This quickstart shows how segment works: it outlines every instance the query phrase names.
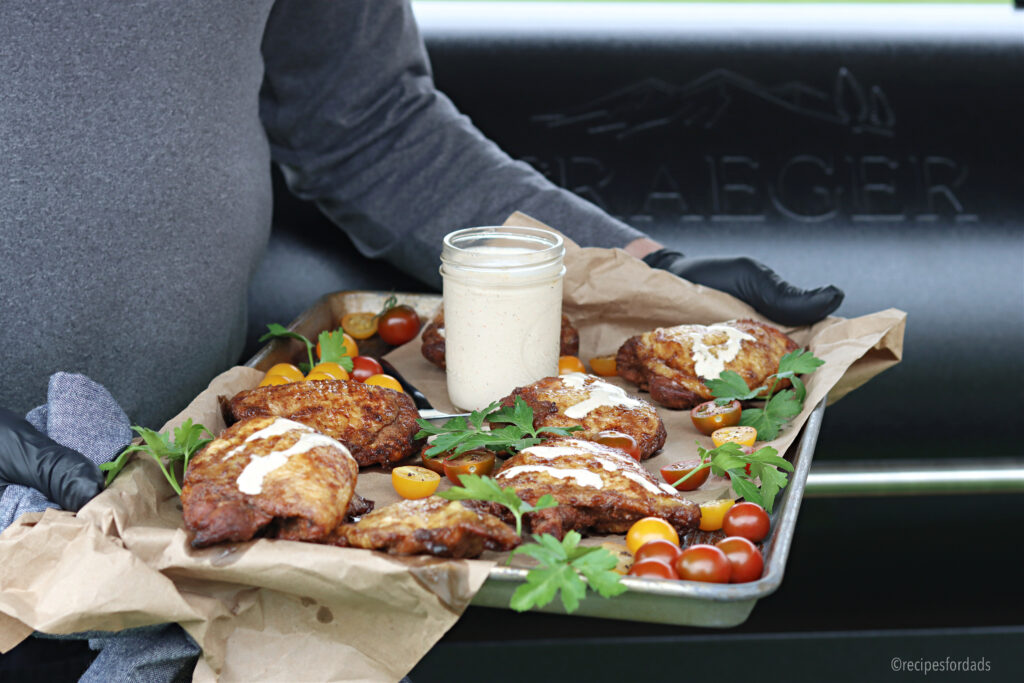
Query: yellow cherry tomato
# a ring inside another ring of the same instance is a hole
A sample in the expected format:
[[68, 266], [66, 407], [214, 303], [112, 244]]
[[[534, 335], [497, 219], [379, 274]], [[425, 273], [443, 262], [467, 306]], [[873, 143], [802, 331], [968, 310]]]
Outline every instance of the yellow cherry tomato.
[[395, 490], [404, 499], [418, 499], [430, 496], [437, 490], [440, 482], [440, 475], [423, 467], [415, 466], [401, 466], [392, 470], [392, 483]]
[[[351, 357], [359, 355], [359, 350], [355, 339], [347, 333], [342, 332], [344, 348], [343, 355]], [[316, 345], [316, 349], [317, 359], [321, 358], [321, 346], [319, 340]], [[336, 329], [327, 336], [332, 337], [340, 331]]]
[[627, 532], [626, 545], [630, 552], [634, 554], [641, 546], [649, 541], [659, 539], [666, 540], [678, 546], [679, 542], [678, 532], [664, 519], [653, 517], [646, 517], [635, 522]]
[[375, 374], [364, 380], [364, 384], [380, 386], [392, 389], [397, 391], [402, 392], [403, 390], [398, 380], [391, 376], [386, 374]]
[[714, 531], [722, 528], [725, 515], [728, 510], [734, 505], [735, 501], [731, 499], [721, 499], [700, 504], [699, 508], [701, 513], [699, 529], [705, 531]]
[[332, 374], [324, 372], [310, 372], [305, 378], [306, 381], [323, 381], [327, 380], [334, 381], [339, 379]]
[[267, 374], [258, 386], [261, 387], [273, 385], [287, 384], [292, 382], [287, 378], [280, 375], [275, 375]]
[[743, 446], [753, 446], [757, 437], [757, 432], [755, 428], [748, 426], [734, 426], [721, 428], [712, 432], [711, 437], [715, 447], [718, 447], [725, 443], [733, 442]]
[[289, 363], [279, 363], [272, 366], [265, 375], [269, 376], [273, 375], [283, 377], [289, 381], [301, 381], [303, 378], [303, 372], [296, 366]]
[[338, 380], [345, 380], [349, 379], [349, 374], [340, 364], [333, 362], [323, 362], [319, 363], [311, 369], [310, 374], [318, 373], [322, 374], [326, 374]]
[[615, 376], [617, 373], [616, 356], [602, 356], [589, 359], [589, 364], [594, 374], [605, 377], [610, 376]]
[[609, 551], [617, 559], [617, 565], [611, 570], [619, 574], [627, 575], [634, 561], [633, 555], [626, 546], [621, 543], [609, 541], [601, 544], [601, 547]]
[[345, 314], [342, 318], [341, 323], [344, 332], [349, 334], [355, 339], [362, 340], [367, 339], [377, 333], [378, 325], [378, 317], [376, 314], [367, 312], [354, 312]]
[[558, 364], [559, 375], [574, 373], [585, 373], [586, 371], [582, 362], [577, 356], [560, 356]]

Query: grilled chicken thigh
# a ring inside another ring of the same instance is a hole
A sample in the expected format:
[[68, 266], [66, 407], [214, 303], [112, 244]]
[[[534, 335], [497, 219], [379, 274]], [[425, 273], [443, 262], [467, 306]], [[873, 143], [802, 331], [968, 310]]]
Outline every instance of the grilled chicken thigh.
[[423, 553], [446, 557], [461, 558], [477, 557], [485, 549], [503, 551], [516, 547], [522, 541], [513, 529], [472, 501], [448, 501], [435, 495], [424, 499], [405, 500], [388, 505], [365, 516], [356, 523], [343, 525], [336, 530], [331, 540], [336, 545], [382, 550], [393, 554], [406, 555]]
[[[700, 515], [698, 507], [667, 484], [657, 481], [642, 465], [620, 450], [580, 439], [560, 438], [525, 449], [505, 462], [495, 478], [502, 487], [511, 486], [524, 501], [534, 504], [545, 494], [550, 494], [559, 502], [557, 507], [527, 513], [524, 517], [533, 533], [550, 533], [561, 539], [568, 530], [625, 533], [635, 521], [648, 516], [662, 517], [682, 534], [697, 526]], [[510, 515], [503, 506], [492, 504], [492, 510], [502, 518]]]
[[687, 409], [713, 397], [702, 379], [717, 379], [724, 370], [736, 371], [752, 389], [762, 385], [769, 376], [777, 371], [781, 357], [799, 347], [794, 341], [774, 327], [752, 320], [738, 320], [710, 325], [685, 325], [657, 329], [628, 339], [619, 349], [617, 355], [617, 371], [620, 376], [638, 385], [640, 389], [650, 391], [652, 399], [668, 408]]
[[[423, 332], [421, 353], [429, 362], [442, 369], [446, 368], [445, 354], [446, 344], [444, 332], [445, 325], [443, 307], [440, 307], [432, 320]], [[579, 347], [579, 335], [577, 329], [572, 325], [567, 316], [563, 314], [561, 320], [560, 355], [577, 355]]]
[[413, 437], [419, 429], [415, 421], [420, 416], [411, 398], [406, 394], [382, 387], [344, 380], [319, 380], [267, 386], [241, 392], [229, 401], [229, 412], [237, 420], [258, 416], [280, 416], [305, 424], [344, 443], [360, 466], [391, 463], [407, 457], [417, 450], [419, 444]]
[[275, 417], [259, 417], [240, 422], [228, 428], [192, 459], [186, 472], [181, 497], [185, 527], [196, 534], [192, 546], [201, 547], [222, 541], [247, 541], [257, 534], [292, 540], [320, 541], [343, 522], [353, 496], [359, 467], [345, 445], [298, 422]]
[[642, 399], [630, 395], [617, 386], [591, 375], [574, 373], [544, 378], [524, 387], [519, 387], [501, 401], [503, 405], [513, 405], [516, 397], [522, 397], [534, 412], [534, 428], [544, 426], [561, 427], [582, 426], [582, 431], [573, 432], [573, 438], [594, 439], [599, 432], [612, 430], [628, 434], [636, 440], [643, 459], [649, 458], [663, 446], [666, 438], [666, 430], [653, 405]]

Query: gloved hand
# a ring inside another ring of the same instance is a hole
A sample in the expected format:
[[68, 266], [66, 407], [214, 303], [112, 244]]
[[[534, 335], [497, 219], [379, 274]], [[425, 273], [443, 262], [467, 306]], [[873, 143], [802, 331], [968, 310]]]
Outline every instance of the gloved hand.
[[742, 300], [772, 320], [785, 325], [805, 325], [819, 321], [838, 308], [844, 297], [843, 291], [832, 285], [811, 290], [800, 289], [782, 280], [774, 271], [757, 261], [746, 257], [691, 259], [678, 252], [662, 248], [642, 258], [650, 266], [666, 270], [689, 281], [726, 292]]
[[57, 503], [65, 510], [77, 511], [102, 491], [104, 478], [97, 465], [78, 452], [57, 443], [37, 430], [25, 420], [11, 411], [0, 408], [0, 484], [19, 484], [37, 489], [50, 500]]

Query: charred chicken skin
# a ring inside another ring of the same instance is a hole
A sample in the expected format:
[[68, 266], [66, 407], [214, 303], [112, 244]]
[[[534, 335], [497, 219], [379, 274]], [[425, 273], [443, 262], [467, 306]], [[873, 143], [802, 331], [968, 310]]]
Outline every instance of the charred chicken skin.
[[751, 389], [761, 386], [769, 376], [777, 371], [781, 357], [799, 347], [794, 341], [774, 327], [752, 320], [739, 320], [709, 325], [683, 325], [667, 328], [659, 328], [628, 339], [618, 350], [616, 361], [618, 375], [650, 392], [652, 399], [668, 408], [688, 409], [713, 397], [702, 379], [717, 379], [723, 371], [730, 370], [739, 374]]
[[[258, 534], [281, 539], [315, 541], [322, 540], [343, 522], [353, 497], [359, 466], [343, 444], [300, 423], [276, 417], [259, 417], [240, 422], [228, 428], [192, 459], [186, 472], [181, 497], [185, 527], [195, 534], [192, 545], [199, 548], [223, 541], [246, 541]], [[359, 497], [357, 503], [366, 503]]]
[[[527, 513], [524, 517], [533, 533], [550, 533], [561, 539], [568, 530], [622, 533], [642, 517], [653, 516], [665, 519], [682, 535], [699, 524], [699, 508], [666, 483], [657, 481], [642, 465], [620, 450], [580, 439], [560, 438], [527, 448], [506, 461], [495, 477], [502, 487], [511, 486], [524, 501], [534, 504], [545, 494], [550, 494], [559, 502], [557, 507]], [[503, 517], [510, 515], [503, 506], [492, 504], [492, 510]]]
[[484, 509], [480, 504], [469, 501], [448, 501], [435, 495], [424, 499], [405, 500], [386, 506], [367, 515], [354, 524], [347, 524], [337, 528], [330, 541], [336, 545], [381, 550], [396, 555], [429, 554], [443, 557], [462, 558], [476, 557], [486, 549], [501, 551], [511, 550], [522, 541], [512, 528]]
[[[443, 307], [440, 307], [432, 320], [424, 331], [422, 337], [421, 353], [429, 362], [442, 369], [446, 368], [445, 354], [446, 344], [444, 333], [444, 316]], [[572, 325], [567, 316], [563, 314], [561, 320], [560, 355], [577, 355], [579, 347], [579, 335], [577, 329]]]
[[260, 416], [280, 416], [299, 422], [336, 439], [346, 446], [360, 466], [391, 463], [406, 458], [417, 450], [419, 443], [413, 438], [419, 428], [415, 421], [420, 416], [411, 398], [405, 394], [383, 387], [342, 380], [320, 380], [267, 386], [241, 392], [230, 400], [228, 408], [235, 421]]
[[581, 426], [583, 431], [573, 432], [573, 438], [592, 439], [601, 431], [619, 431], [632, 436], [637, 442], [642, 458], [646, 459], [663, 447], [666, 437], [666, 430], [653, 405], [642, 399], [628, 394], [619, 387], [591, 375], [573, 373], [544, 378], [524, 387], [519, 387], [501, 401], [502, 405], [513, 405], [516, 397], [520, 397], [533, 409], [535, 429], [543, 426], [562, 427]]

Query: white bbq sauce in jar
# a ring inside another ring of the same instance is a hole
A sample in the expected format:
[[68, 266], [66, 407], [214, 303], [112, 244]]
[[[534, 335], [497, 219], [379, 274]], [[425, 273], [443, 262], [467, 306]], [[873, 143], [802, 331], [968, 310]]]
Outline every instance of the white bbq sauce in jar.
[[478, 410], [508, 394], [517, 387], [557, 374], [560, 343], [562, 289], [564, 247], [562, 238], [553, 232], [536, 228], [508, 227], [482, 227], [455, 231], [445, 237], [441, 259], [442, 263], [447, 381], [449, 396], [453, 404], [465, 410]]

